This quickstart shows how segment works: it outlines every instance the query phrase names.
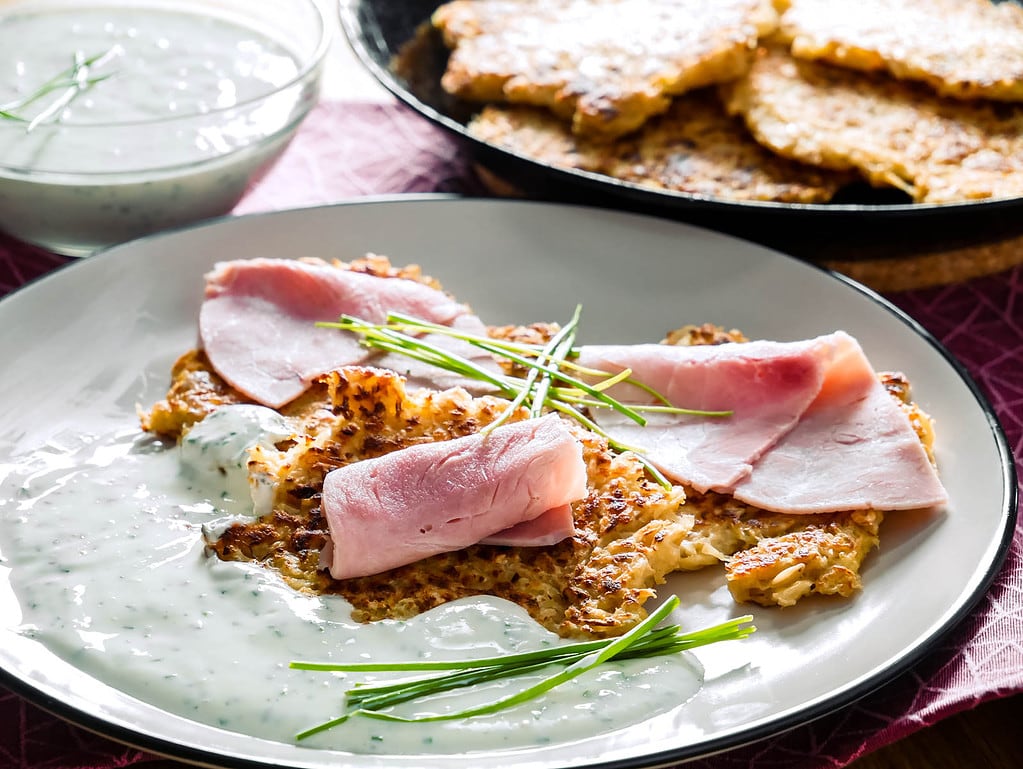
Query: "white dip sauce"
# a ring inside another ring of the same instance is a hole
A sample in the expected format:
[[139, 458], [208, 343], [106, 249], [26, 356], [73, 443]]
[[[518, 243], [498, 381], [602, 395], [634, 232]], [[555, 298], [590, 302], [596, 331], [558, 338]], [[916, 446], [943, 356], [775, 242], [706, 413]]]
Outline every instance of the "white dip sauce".
[[[298, 594], [271, 572], [250, 564], [222, 562], [204, 552], [201, 528], [221, 526], [227, 517], [251, 514], [252, 502], [243, 468], [244, 448], [282, 427], [278, 416], [254, 407], [225, 407], [181, 450], [155, 442], [126, 423], [123, 432], [70, 446], [51, 445], [0, 467], [0, 539], [0, 561], [9, 571], [10, 588], [23, 616], [14, 629], [95, 678], [170, 713], [212, 726], [290, 744], [297, 732], [338, 715], [342, 691], [361, 676], [290, 670], [290, 660], [337, 661], [467, 658], [534, 649], [561, 642], [513, 604], [493, 598], [462, 599], [405, 622], [354, 623], [345, 599]], [[677, 710], [701, 688], [702, 669], [693, 656], [686, 654], [603, 665], [535, 700], [489, 716], [422, 724], [392, 724], [359, 717], [301, 743], [308, 746], [378, 754], [452, 753], [543, 745], [599, 735]], [[464, 709], [527, 686], [528, 680], [510, 679], [477, 692], [462, 691], [434, 701], [399, 705], [401, 715]]]
[[[283, 149], [300, 101], [309, 97], [300, 85], [261, 100], [298, 76], [301, 58], [266, 33], [231, 19], [174, 10], [172, 6], [148, 7], [144, 2], [138, 7], [111, 6], [49, 8], [16, 7], [0, 17], [0, 105], [8, 105], [30, 94], [73, 63], [76, 54], [86, 58], [102, 55], [90, 74], [108, 77], [77, 96], [60, 114], [59, 122], [41, 124], [29, 131], [21, 123], [0, 119], [0, 228], [58, 250], [83, 253], [148, 232], [228, 211], [242, 194], [251, 174]], [[31, 120], [62, 94], [61, 89], [15, 112]]]

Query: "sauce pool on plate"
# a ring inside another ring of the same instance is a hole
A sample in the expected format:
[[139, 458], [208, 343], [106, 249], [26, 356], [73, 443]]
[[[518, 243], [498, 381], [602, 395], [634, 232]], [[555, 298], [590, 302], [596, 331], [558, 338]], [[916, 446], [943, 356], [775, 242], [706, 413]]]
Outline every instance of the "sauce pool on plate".
[[[203, 532], [254, 512], [241, 459], [245, 446], [270, 439], [278, 428], [270, 411], [252, 406], [225, 406], [194, 430], [181, 448], [162, 445], [129, 424], [117, 433], [90, 438], [72, 434], [0, 466], [0, 550], [21, 615], [13, 631], [34, 641], [96, 679], [179, 717], [288, 744], [296, 733], [338, 715], [343, 691], [360, 678], [289, 669], [290, 660], [390, 662], [413, 659], [462, 659], [527, 651], [562, 642], [513, 604], [486, 596], [453, 602], [409, 620], [358, 624], [350, 619], [350, 605], [340, 597], [304, 595], [293, 590], [272, 573], [250, 564], [222, 562], [203, 551]], [[685, 719], [685, 703], [702, 687], [703, 667], [689, 654], [607, 663], [529, 702], [487, 716], [424, 724], [386, 724], [358, 717], [300, 744], [363, 753], [406, 755], [524, 748], [598, 736], [660, 715]], [[401, 713], [451, 712], [491, 701], [536, 682], [524, 677], [499, 681], [480, 691], [459, 691], [433, 700], [399, 706]]]

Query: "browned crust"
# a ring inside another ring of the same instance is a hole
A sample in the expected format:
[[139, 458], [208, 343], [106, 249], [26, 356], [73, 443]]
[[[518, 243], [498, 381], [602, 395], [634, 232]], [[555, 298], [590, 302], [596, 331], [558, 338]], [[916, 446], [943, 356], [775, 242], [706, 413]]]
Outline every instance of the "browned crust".
[[872, 185], [900, 188], [918, 202], [944, 203], [993, 198], [1011, 198], [1023, 195], [1023, 106], [982, 102], [955, 102], [935, 96], [914, 85], [879, 76], [871, 76], [828, 65], [794, 60], [780, 45], [762, 47], [748, 74], [720, 88], [728, 112], [742, 116], [754, 137], [767, 148], [783, 156], [825, 168], [859, 171]]
[[798, 58], [824, 61], [852, 69], [884, 72], [896, 78], [923, 82], [937, 93], [948, 98], [1023, 101], [1023, 8], [1013, 2], [994, 3], [989, 0], [862, 0], [839, 4], [826, 0], [792, 0], [781, 19], [780, 37], [791, 45], [792, 54]]
[[663, 190], [727, 199], [811, 203], [829, 202], [841, 188], [856, 180], [856, 175], [821, 169], [781, 157], [757, 143], [738, 119], [726, 114], [715, 92], [704, 90], [677, 97], [665, 113], [653, 118], [635, 133], [612, 141], [594, 141], [572, 135], [567, 124], [540, 108], [487, 105], [467, 124], [467, 132], [479, 139], [549, 165], [601, 174], [630, 183]]
[[432, 19], [452, 52], [440, 84], [447, 92], [471, 101], [503, 101], [544, 107], [571, 123], [574, 134], [610, 138], [628, 133], [667, 109], [672, 95], [732, 79], [745, 71], [759, 36], [776, 28], [777, 16], [768, 0], [730, 0], [708, 4], [699, 0], [662, 2], [627, 0], [546, 0], [542, 2], [492, 2], [488, 0], [455, 0], [436, 9]]

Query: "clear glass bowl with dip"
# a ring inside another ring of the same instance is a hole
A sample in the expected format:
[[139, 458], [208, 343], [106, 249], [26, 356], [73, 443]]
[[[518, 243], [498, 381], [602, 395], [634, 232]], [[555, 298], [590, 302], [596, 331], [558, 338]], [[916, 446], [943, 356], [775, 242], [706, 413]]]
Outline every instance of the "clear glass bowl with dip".
[[[8, 113], [0, 117], [0, 230], [59, 253], [83, 257], [107, 246], [156, 231], [227, 213], [259, 175], [279, 156], [316, 100], [332, 29], [318, 0], [91, 0], [0, 0], [0, 109]], [[41, 94], [42, 86], [52, 81], [55, 87]]]

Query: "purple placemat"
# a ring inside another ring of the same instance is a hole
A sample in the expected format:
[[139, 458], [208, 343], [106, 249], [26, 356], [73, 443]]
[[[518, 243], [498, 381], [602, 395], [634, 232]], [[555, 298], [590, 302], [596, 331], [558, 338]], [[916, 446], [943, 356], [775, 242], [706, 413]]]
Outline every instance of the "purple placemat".
[[[1018, 525], [1007, 560], [991, 588], [968, 618], [907, 673], [851, 706], [775, 738], [685, 765], [705, 769], [834, 769], [945, 717], [990, 699], [1023, 691], [1023, 524]], [[313, 112], [279, 164], [238, 204], [237, 214], [324, 203], [371, 194], [451, 191], [469, 194], [484, 193], [465, 156], [447, 135], [399, 105], [323, 103]], [[991, 401], [1009, 439], [1020, 475], [1023, 452], [1023, 266], [1004, 273], [950, 286], [888, 296], [938, 338], [964, 364]], [[156, 757], [70, 726], [0, 686], [0, 767], [15, 769], [105, 769], [145, 764]], [[0, 296], [70, 261], [0, 235]]]

